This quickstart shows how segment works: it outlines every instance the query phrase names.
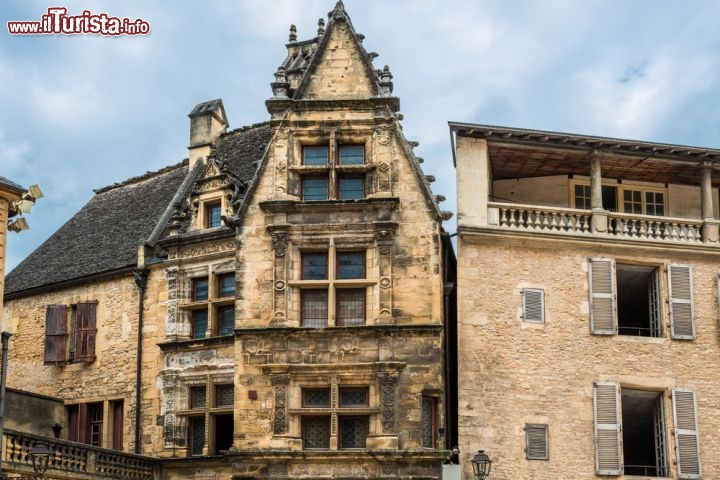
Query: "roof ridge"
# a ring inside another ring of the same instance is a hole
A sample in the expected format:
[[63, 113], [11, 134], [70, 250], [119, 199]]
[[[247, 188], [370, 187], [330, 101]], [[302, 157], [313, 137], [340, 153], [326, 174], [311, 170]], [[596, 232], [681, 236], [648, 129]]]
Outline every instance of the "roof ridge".
[[269, 119], [265, 121], [259, 122], [239, 127], [223, 133], [221, 136], [226, 136], [234, 133], [238, 133], [248, 131], [252, 129], [257, 128], [268, 125], [272, 123]]
[[137, 183], [168, 172], [178, 168], [189, 163], [187, 158], [180, 162], [172, 165], [167, 166], [155, 171], [148, 171], [144, 174], [132, 177], [120, 182], [118, 182], [92, 190], [96, 194], [104, 193], [111, 190]]

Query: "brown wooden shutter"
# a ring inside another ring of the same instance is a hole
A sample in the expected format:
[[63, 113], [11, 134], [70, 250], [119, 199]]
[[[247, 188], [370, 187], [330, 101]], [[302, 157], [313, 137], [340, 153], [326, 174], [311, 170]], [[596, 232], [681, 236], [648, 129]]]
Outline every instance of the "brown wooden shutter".
[[689, 389], [675, 388], [672, 393], [675, 431], [676, 459], [679, 479], [701, 479], [701, 470], [699, 438], [695, 392]]
[[96, 322], [96, 318], [97, 302], [85, 302], [77, 304], [77, 323], [76, 342], [75, 361], [80, 362], [91, 362], [95, 360], [95, 356]]
[[544, 290], [535, 288], [526, 288], [522, 290], [523, 296], [523, 322], [532, 323], [544, 323]]
[[695, 339], [695, 332], [693, 298], [692, 273], [690, 265], [670, 264], [668, 268], [669, 301], [670, 311], [671, 337], [677, 339]]
[[594, 390], [595, 434], [596, 466], [596, 474], [601, 475], [622, 475], [621, 453], [622, 449], [621, 442], [620, 390], [618, 384], [613, 382], [596, 382]]
[[589, 267], [590, 315], [591, 331], [594, 334], [612, 335], [617, 334], [616, 277], [616, 271], [614, 259], [602, 258], [595, 258], [590, 260]]
[[64, 364], [66, 361], [66, 346], [68, 334], [67, 329], [67, 306], [63, 305], [48, 305], [46, 308], [46, 326], [45, 353], [44, 364]]
[[90, 430], [88, 405], [87, 403], [79, 404], [78, 421], [78, 442], [83, 443], [90, 444]]
[[526, 436], [526, 459], [531, 460], [549, 460], [548, 437], [548, 426], [545, 424], [526, 424], [525, 428]]

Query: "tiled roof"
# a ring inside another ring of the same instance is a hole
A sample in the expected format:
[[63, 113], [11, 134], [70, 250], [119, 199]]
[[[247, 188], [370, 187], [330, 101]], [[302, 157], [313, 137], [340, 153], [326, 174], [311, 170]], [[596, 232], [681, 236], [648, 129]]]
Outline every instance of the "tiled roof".
[[96, 195], [73, 217], [7, 275], [5, 283], [5, 294], [9, 296], [37, 288], [130, 268], [137, 264], [138, 247], [150, 234], [188, 172], [187, 161], [144, 176], [133, 178], [123, 183], [96, 190]]
[[7, 190], [11, 190], [14, 191], [19, 194], [23, 192], [25, 189], [21, 186], [10, 180], [4, 177], [0, 176], [0, 187], [2, 187]]

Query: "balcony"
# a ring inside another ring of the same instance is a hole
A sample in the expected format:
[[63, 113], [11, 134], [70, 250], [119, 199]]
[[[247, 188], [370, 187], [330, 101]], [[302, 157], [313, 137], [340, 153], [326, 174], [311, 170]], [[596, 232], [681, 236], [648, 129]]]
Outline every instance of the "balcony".
[[720, 247], [720, 174], [720, 150], [583, 135], [451, 122], [450, 127], [458, 185], [458, 232], [465, 232], [563, 236], [592, 241], [646, 243], [704, 249]]
[[3, 434], [2, 469], [10, 478], [14, 474], [31, 476], [34, 472], [30, 453], [36, 442], [43, 442], [49, 445], [51, 451], [53, 452], [45, 478], [81, 480], [85, 479], [142, 480], [159, 480], [159, 463], [155, 460], [147, 457], [100, 448], [78, 443], [24, 433], [5, 429]]
[[717, 240], [718, 222], [691, 219], [610, 212], [594, 212], [590, 210], [499, 202], [488, 202], [488, 226], [510, 231], [610, 238], [626, 240], [637, 240], [668, 243], [693, 244], [718, 243], [713, 237]]

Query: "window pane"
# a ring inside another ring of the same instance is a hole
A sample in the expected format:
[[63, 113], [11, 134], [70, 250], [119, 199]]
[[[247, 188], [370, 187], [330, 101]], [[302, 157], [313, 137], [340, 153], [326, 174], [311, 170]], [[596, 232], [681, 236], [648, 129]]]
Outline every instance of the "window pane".
[[327, 178], [323, 177], [311, 177], [309, 178], [304, 178], [302, 182], [303, 189], [302, 196], [303, 200], [307, 200], [311, 201], [316, 200], [328, 200], [328, 189]]
[[323, 389], [303, 389], [302, 392], [303, 396], [302, 400], [303, 404], [303, 407], [330, 407], [330, 390], [326, 388]]
[[235, 282], [235, 276], [233, 272], [229, 274], [224, 274], [219, 277], [219, 297], [223, 297], [234, 296], [236, 287]]
[[364, 164], [364, 146], [341, 146], [339, 156], [340, 161], [338, 162], [342, 165], [360, 165]]
[[302, 299], [302, 326], [307, 327], [322, 327], [327, 326], [328, 314], [328, 299], [327, 290], [303, 290], [301, 295]]
[[202, 453], [205, 441], [205, 421], [204, 417], [189, 417], [189, 426], [188, 430], [191, 455], [201, 455]]
[[591, 191], [590, 186], [584, 185], [575, 185], [575, 208], [580, 209], [591, 209]]
[[303, 147], [303, 165], [327, 165], [328, 161], [328, 147]]
[[219, 227], [221, 224], [221, 207], [219, 203], [215, 203], [206, 206], [205, 215], [206, 213], [206, 228], [210, 228]]
[[365, 289], [339, 289], [336, 291], [337, 305], [337, 326], [352, 326], [365, 324]]
[[232, 406], [234, 402], [234, 389], [233, 385], [216, 385], [216, 406]]
[[664, 208], [664, 194], [660, 192], [645, 192], [646, 202], [646, 213], [649, 215], [654, 215], [661, 216], [665, 215]]
[[302, 255], [302, 269], [301, 278], [305, 280], [324, 280], [328, 279], [328, 260], [327, 253], [306, 253]]
[[208, 299], [208, 280], [206, 276], [201, 278], [197, 278], [192, 280], [192, 301], [202, 301]]
[[368, 431], [368, 424], [367, 417], [363, 416], [364, 417], [339, 417], [338, 421], [340, 430], [339, 434], [340, 448], [365, 448], [366, 444], [366, 439]]
[[88, 405], [89, 427], [89, 444], [93, 446], [101, 446], [102, 437], [103, 415], [103, 403], [94, 403]]
[[366, 387], [358, 388], [346, 388], [340, 388], [340, 407], [364, 407], [368, 406], [368, 390]]
[[325, 449], [329, 448], [330, 425], [330, 417], [303, 417], [302, 424], [303, 448], [308, 449]]
[[206, 386], [199, 386], [197, 387], [190, 387], [190, 409], [203, 408], [207, 406], [206, 397]]
[[208, 315], [206, 310], [192, 311], [192, 338], [197, 339], [205, 338], [208, 324]]
[[435, 399], [431, 397], [422, 397], [421, 414], [421, 436], [422, 446], [426, 448], [434, 448], [435, 412]]
[[218, 309], [219, 335], [229, 335], [233, 333], [235, 325], [235, 310], [234, 306], [228, 306], [226, 307], [222, 307]]
[[338, 183], [338, 199], [343, 200], [351, 200], [364, 198], [364, 179], [361, 177], [340, 177]]
[[624, 207], [624, 213], [641, 214], [642, 212], [642, 195], [640, 191], [625, 190], [623, 193]]
[[364, 278], [364, 273], [365, 257], [364, 253], [339, 253], [337, 256], [337, 279], [359, 279]]

